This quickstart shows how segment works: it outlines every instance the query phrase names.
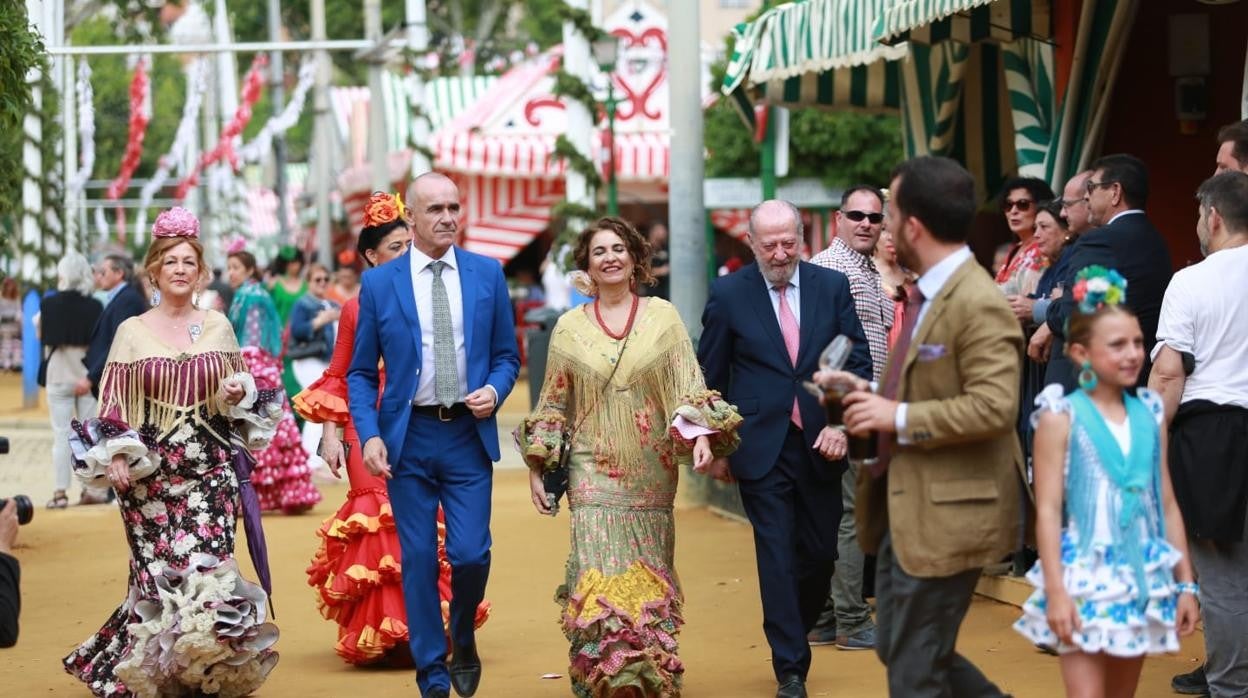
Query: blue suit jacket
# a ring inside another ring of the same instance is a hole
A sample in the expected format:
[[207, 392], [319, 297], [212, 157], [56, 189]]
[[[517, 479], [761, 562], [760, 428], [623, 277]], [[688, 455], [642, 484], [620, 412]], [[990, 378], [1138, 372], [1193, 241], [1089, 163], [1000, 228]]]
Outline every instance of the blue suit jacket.
[[[420, 322], [417, 316], [409, 253], [363, 274], [353, 357], [348, 373], [349, 408], [362, 445], [375, 435], [383, 438], [392, 465], [401, 456], [422, 367]], [[467, 387], [470, 392], [489, 384], [497, 391], [500, 407], [513, 388], [519, 367], [513, 312], [501, 266], [496, 260], [455, 248], [462, 293]], [[496, 420], [494, 415], [477, 421], [477, 429], [483, 446], [493, 462], [500, 458]], [[379, 360], [385, 360], [386, 386], [378, 407]]]
[[[777, 462], [788, 428], [793, 401], [797, 397], [807, 445], [811, 448], [827, 417], [819, 401], [800, 385], [817, 371], [819, 357], [826, 345], [838, 335], [845, 335], [855, 343], [845, 369], [870, 381], [872, 366], [867, 342], [854, 305], [847, 278], [840, 272], [803, 262], [800, 266], [800, 342], [796, 367], [790, 362], [766, 283], [756, 263], [714, 281], [702, 319], [703, 330], [697, 350], [708, 388], [720, 391], [730, 403], [737, 407], [744, 420], [739, 429], [742, 444], [729, 460], [735, 477], [754, 480], [766, 474]], [[842, 469], [829, 467], [826, 476], [839, 478]]]

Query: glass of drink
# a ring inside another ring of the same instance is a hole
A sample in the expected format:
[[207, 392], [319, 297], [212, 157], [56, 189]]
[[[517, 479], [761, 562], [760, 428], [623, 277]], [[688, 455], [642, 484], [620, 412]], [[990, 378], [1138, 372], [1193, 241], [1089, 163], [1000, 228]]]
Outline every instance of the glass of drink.
[[[845, 396], [854, 390], [855, 386], [852, 380], [847, 379], [835, 381], [830, 384], [822, 386], [823, 398], [829, 426], [839, 428], [844, 426], [843, 414], [844, 408], [842, 401]], [[819, 364], [822, 371], [841, 371], [853, 348], [853, 342], [843, 335], [839, 335], [830, 342], [821, 354]]]
[[856, 436], [848, 433], [848, 457], [852, 463], [860, 467], [864, 466], [868, 468], [878, 463], [878, 434], [873, 431], [861, 436]]

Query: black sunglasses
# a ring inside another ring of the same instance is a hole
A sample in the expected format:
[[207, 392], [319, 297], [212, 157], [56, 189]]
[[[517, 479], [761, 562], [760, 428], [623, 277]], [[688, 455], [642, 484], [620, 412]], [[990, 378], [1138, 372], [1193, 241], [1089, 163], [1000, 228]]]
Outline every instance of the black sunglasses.
[[850, 221], [857, 223], [866, 219], [873, 225], [877, 225], [883, 222], [885, 216], [881, 213], [860, 211], [858, 210], [852, 210], [848, 211], [842, 211], [842, 214], [847, 217]]
[[1017, 200], [1005, 200], [1003, 210], [1008, 211], [1015, 208], [1020, 212], [1026, 212], [1030, 210], [1034, 202], [1029, 199], [1021, 199]]

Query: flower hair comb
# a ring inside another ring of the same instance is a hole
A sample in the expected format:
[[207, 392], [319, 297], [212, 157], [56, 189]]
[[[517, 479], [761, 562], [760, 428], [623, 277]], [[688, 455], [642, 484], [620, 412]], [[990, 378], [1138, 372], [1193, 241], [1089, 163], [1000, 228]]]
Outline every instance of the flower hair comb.
[[363, 227], [373, 227], [387, 224], [399, 219], [403, 219], [405, 215], [405, 207], [399, 193], [374, 192], [364, 207]]
[[1105, 306], [1112, 306], [1124, 303], [1126, 299], [1127, 280], [1117, 271], [1094, 264], [1081, 270], [1076, 275], [1072, 295], [1081, 313], [1090, 314]]
[[157, 238], [180, 237], [193, 238], [198, 238], [199, 232], [199, 222], [195, 215], [184, 208], [176, 206], [160, 213], [157, 217], [152, 228], [152, 237]]

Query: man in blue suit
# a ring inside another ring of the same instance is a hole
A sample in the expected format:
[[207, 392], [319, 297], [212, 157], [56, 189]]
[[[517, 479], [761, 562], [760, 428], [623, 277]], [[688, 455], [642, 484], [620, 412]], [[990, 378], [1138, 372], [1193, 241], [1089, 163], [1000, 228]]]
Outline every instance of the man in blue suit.
[[779, 698], [803, 698], [811, 656], [807, 640], [827, 597], [836, 556], [841, 508], [841, 476], [845, 469], [846, 439], [843, 431], [828, 428], [824, 408], [800, 384], [815, 373], [823, 347], [840, 334], [853, 340], [853, 351], [844, 369], [869, 380], [873, 372], [868, 347], [844, 273], [798, 261], [803, 236], [800, 212], [789, 202], [774, 200], [756, 206], [750, 217], [750, 244], [757, 261], [714, 282], [702, 318], [703, 330], [697, 352], [709, 388], [720, 391], [745, 419], [740, 427], [741, 445], [729, 460], [719, 459], [710, 466], [712, 475], [726, 477], [729, 470], [738, 482], [744, 507], [753, 527], [765, 631], [771, 650]]
[[[461, 697], [475, 694], [482, 671], [474, 636], [475, 612], [484, 595], [489, 570], [492, 463], [500, 458], [495, 411], [514, 387], [519, 365], [512, 307], [499, 262], [455, 247], [461, 210], [458, 188], [447, 176], [429, 172], [414, 179], [407, 193], [414, 232], [412, 249], [403, 257], [364, 273], [354, 353], [348, 376], [350, 410], [363, 445], [363, 461], [370, 471], [386, 478], [402, 549], [402, 577], [412, 652], [422, 696], [444, 698], [452, 686]], [[450, 621], [452, 658], [448, 667], [437, 583], [438, 574], [436, 512], [440, 502], [445, 513], [447, 556], [453, 570]], [[379, 360], [385, 360], [385, 387], [378, 404]]]

